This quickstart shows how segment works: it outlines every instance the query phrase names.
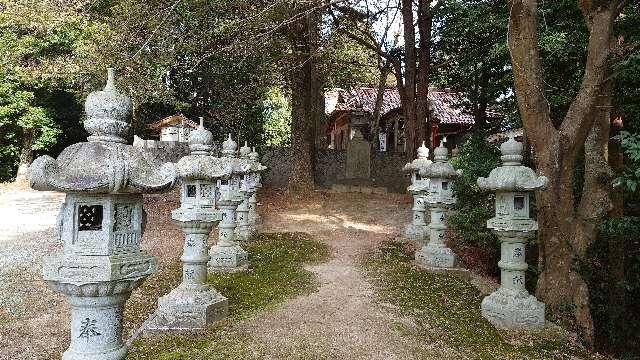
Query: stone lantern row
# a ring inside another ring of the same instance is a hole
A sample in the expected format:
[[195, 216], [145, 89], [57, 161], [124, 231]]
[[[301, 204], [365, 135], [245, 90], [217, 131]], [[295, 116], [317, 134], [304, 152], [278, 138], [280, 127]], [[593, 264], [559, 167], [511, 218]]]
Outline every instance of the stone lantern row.
[[[521, 164], [523, 144], [511, 138], [500, 146], [503, 165], [491, 171], [489, 177], [477, 179], [478, 186], [482, 189], [496, 192], [495, 207], [496, 216], [487, 221], [487, 227], [497, 235], [501, 243], [501, 258], [498, 264], [501, 270], [501, 284], [498, 290], [483, 299], [481, 306], [483, 316], [497, 327], [511, 329], [535, 329], [545, 325], [544, 304], [528, 293], [525, 287], [525, 272], [528, 266], [525, 260], [525, 252], [526, 242], [533, 237], [537, 228], [537, 222], [530, 218], [530, 193], [545, 188], [548, 181], [546, 177], [538, 177], [533, 170]], [[445, 213], [456, 202], [452, 190], [453, 181], [461, 174], [461, 170], [455, 170], [447, 161], [448, 150], [442, 144], [434, 150], [434, 162], [428, 161], [428, 150], [423, 144], [418, 150], [418, 158], [405, 166], [404, 170], [411, 173], [412, 182], [407, 190], [414, 196], [413, 217], [404, 234], [407, 238], [423, 242], [429, 233], [428, 241], [415, 255], [416, 263], [431, 270], [456, 270], [456, 256], [444, 243]], [[429, 224], [427, 226], [425, 213], [428, 207], [431, 211]]]
[[[189, 135], [190, 153], [175, 164], [169, 163], [159, 166], [151, 154], [127, 144], [124, 137], [130, 128], [131, 100], [116, 89], [113, 69], [109, 69], [105, 90], [90, 93], [85, 104], [86, 120], [84, 125], [89, 134], [88, 141], [72, 145], [64, 150], [56, 159], [46, 156], [38, 157], [30, 167], [31, 186], [36, 190], [61, 191], [67, 194], [58, 218], [58, 237], [64, 245], [61, 251], [45, 257], [43, 268], [44, 280], [55, 290], [68, 296], [71, 307], [71, 341], [62, 358], [66, 360], [102, 360], [121, 359], [126, 356], [127, 348], [122, 339], [122, 320], [124, 305], [133, 290], [157, 269], [157, 259], [140, 249], [145, 222], [142, 194], [168, 192], [180, 182], [181, 206], [172, 212], [172, 218], [185, 234], [182, 260], [183, 266], [182, 281], [178, 287], [159, 299], [158, 309], [146, 325], [148, 333], [199, 329], [227, 315], [227, 299], [206, 283], [207, 272], [230, 272], [246, 270], [248, 266], [247, 254], [236, 240], [247, 240], [260, 222], [256, 209], [256, 192], [260, 185], [260, 172], [266, 169], [258, 162], [258, 154], [245, 145], [237, 156], [237, 145], [230, 137], [222, 144], [222, 157], [211, 156], [213, 136], [202, 124]], [[206, 246], [209, 234], [216, 225], [219, 230], [218, 243], [210, 249]]]

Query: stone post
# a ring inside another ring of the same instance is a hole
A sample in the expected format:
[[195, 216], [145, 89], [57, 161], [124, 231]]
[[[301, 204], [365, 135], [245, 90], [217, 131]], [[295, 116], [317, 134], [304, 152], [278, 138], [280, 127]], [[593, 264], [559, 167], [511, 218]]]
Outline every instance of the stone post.
[[419, 264], [429, 268], [440, 269], [454, 269], [457, 261], [455, 253], [444, 244], [445, 233], [447, 228], [445, 218], [446, 211], [455, 203], [455, 198], [452, 190], [453, 180], [461, 174], [461, 171], [456, 171], [448, 161], [448, 151], [441, 142], [440, 146], [434, 150], [434, 162], [430, 164], [425, 168], [420, 171], [420, 175], [430, 180], [429, 191], [425, 199], [430, 208], [431, 216], [431, 221], [429, 227], [429, 242], [416, 253], [415, 258]]
[[202, 118], [200, 126], [189, 134], [189, 144], [191, 154], [180, 159], [176, 164], [181, 182], [181, 206], [172, 212], [172, 218], [185, 234], [182, 260], [183, 266], [182, 283], [168, 294], [161, 297], [158, 302], [158, 309], [146, 325], [145, 334], [167, 333], [205, 329], [209, 324], [226, 317], [228, 310], [227, 299], [206, 283], [207, 273], [207, 263], [210, 259], [207, 243], [210, 232], [222, 218], [221, 212], [215, 209], [215, 201], [217, 180], [224, 176], [229, 176], [231, 172], [223, 166], [221, 159], [210, 156], [213, 135], [203, 127]]
[[527, 240], [534, 236], [538, 223], [529, 217], [529, 197], [531, 192], [545, 188], [548, 182], [546, 177], [538, 177], [532, 169], [521, 165], [523, 145], [512, 137], [501, 146], [503, 166], [493, 169], [488, 178], [478, 178], [479, 188], [496, 192], [496, 216], [487, 221], [487, 226], [497, 234], [501, 243], [501, 258], [498, 264], [501, 270], [501, 284], [498, 290], [483, 299], [481, 305], [482, 315], [497, 327], [509, 329], [533, 329], [543, 327], [545, 323], [545, 305], [527, 292], [525, 285], [525, 272], [528, 266], [525, 261], [525, 248]]
[[429, 179], [423, 178], [420, 174], [420, 170], [425, 168], [432, 162], [428, 159], [429, 155], [429, 151], [424, 142], [417, 150], [418, 154], [417, 158], [404, 166], [403, 171], [411, 173], [411, 184], [407, 189], [413, 196], [412, 219], [411, 223], [407, 225], [404, 234], [407, 239], [421, 242], [424, 241], [429, 231], [426, 219], [426, 202], [425, 197], [429, 188]]
[[218, 209], [222, 210], [222, 219], [219, 225], [218, 243], [211, 248], [209, 253], [211, 257], [208, 265], [211, 272], [237, 272], [247, 270], [249, 266], [248, 255], [246, 251], [240, 246], [236, 239], [235, 233], [236, 225], [236, 213], [238, 206], [243, 202], [243, 196], [240, 191], [241, 176], [250, 171], [250, 166], [249, 162], [243, 159], [235, 158], [237, 145], [229, 133], [228, 139], [223, 143], [222, 148], [223, 161], [232, 169], [231, 175], [227, 178], [218, 180], [218, 189], [216, 201]]
[[144, 150], [127, 144], [124, 138], [130, 127], [128, 120], [131, 114], [131, 100], [116, 89], [113, 69], [109, 69], [107, 85], [103, 90], [88, 94], [85, 105], [86, 119], [83, 126], [89, 133], [88, 142], [77, 143], [63, 150], [56, 160], [48, 156], [40, 156], [30, 167], [31, 186], [36, 190], [59, 191], [67, 193], [58, 218], [58, 237], [64, 244], [61, 251], [45, 257], [43, 261], [43, 278], [53, 289], [68, 296], [71, 307], [71, 337], [69, 347], [61, 357], [66, 360], [110, 360], [123, 359], [128, 352], [122, 338], [122, 317], [125, 303], [132, 291], [157, 269], [156, 259], [139, 248], [144, 228], [143, 193], [155, 193], [171, 190], [176, 180], [176, 170], [173, 164], [160, 165], [150, 161]]

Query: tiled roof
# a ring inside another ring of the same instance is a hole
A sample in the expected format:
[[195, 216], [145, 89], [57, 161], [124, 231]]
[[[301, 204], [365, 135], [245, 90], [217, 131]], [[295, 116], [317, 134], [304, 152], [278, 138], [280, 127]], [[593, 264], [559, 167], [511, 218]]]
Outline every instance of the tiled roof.
[[[328, 115], [336, 111], [346, 111], [355, 110], [358, 103], [362, 105], [363, 110], [372, 113], [375, 105], [375, 101], [378, 93], [377, 88], [369, 87], [358, 87], [348, 90], [336, 89], [332, 89], [325, 92], [325, 111]], [[452, 91], [430, 88], [428, 94], [430, 105], [434, 112], [434, 117], [442, 124], [467, 124], [471, 125], [475, 122], [472, 115], [464, 113], [462, 109], [456, 106], [461, 101], [461, 94]], [[381, 113], [384, 114], [392, 110], [400, 108], [400, 97], [397, 88], [385, 88]]]
[[164, 127], [174, 125], [183, 124], [189, 127], [193, 128], [197, 128], [198, 124], [191, 120], [181, 113], [177, 113], [177, 114], [166, 117], [158, 121], [148, 125], [149, 128], [153, 130], [158, 130]]

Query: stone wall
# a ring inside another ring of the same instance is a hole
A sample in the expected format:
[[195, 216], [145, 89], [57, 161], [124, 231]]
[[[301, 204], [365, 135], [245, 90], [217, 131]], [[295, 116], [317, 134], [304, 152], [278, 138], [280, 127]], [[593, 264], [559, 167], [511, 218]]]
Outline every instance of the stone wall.
[[[371, 167], [371, 179], [361, 184], [356, 183], [352, 180], [345, 180], [346, 151], [326, 149], [318, 151], [315, 166], [314, 173], [317, 186], [327, 188], [339, 183], [347, 183], [353, 185], [358, 185], [386, 187], [391, 192], [404, 193], [410, 182], [409, 176], [402, 172], [402, 168], [406, 162], [403, 154], [379, 153], [373, 153]], [[273, 148], [265, 151], [261, 161], [268, 169], [263, 176], [265, 184], [277, 187], [286, 186], [291, 170], [291, 165], [288, 148]]]

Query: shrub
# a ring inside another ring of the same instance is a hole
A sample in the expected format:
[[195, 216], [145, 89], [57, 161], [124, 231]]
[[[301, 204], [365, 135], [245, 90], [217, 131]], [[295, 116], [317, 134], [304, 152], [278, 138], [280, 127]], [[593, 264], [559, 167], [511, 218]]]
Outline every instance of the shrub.
[[470, 135], [459, 147], [459, 155], [451, 161], [455, 168], [463, 170], [463, 174], [454, 182], [453, 190], [457, 198], [454, 213], [449, 217], [449, 221], [455, 233], [455, 249], [466, 263], [474, 270], [489, 275], [495, 275], [497, 271], [497, 255], [499, 248], [497, 238], [491, 231], [486, 228], [486, 221], [494, 215], [494, 194], [482, 191], [477, 184], [477, 177], [487, 177], [491, 170], [499, 165], [499, 150], [486, 141], [486, 132], [477, 132]]

